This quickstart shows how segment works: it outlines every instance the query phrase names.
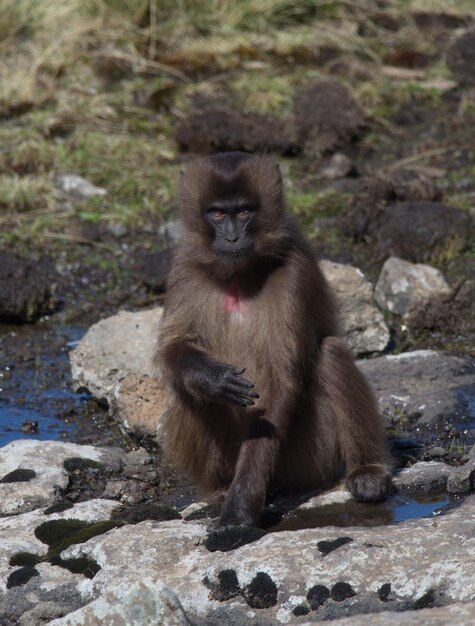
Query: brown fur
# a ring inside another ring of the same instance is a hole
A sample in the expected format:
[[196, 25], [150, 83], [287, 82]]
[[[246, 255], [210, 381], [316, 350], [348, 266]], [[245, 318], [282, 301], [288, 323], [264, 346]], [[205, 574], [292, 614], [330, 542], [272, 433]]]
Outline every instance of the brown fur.
[[[375, 465], [385, 472], [387, 458], [382, 423], [368, 384], [354, 363], [350, 351], [338, 337], [334, 297], [315, 260], [312, 250], [284, 209], [280, 172], [271, 157], [247, 156], [238, 161], [223, 156], [197, 159], [189, 164], [179, 187], [184, 231], [182, 241], [176, 253], [168, 283], [167, 299], [159, 339], [157, 362], [173, 391], [173, 401], [163, 423], [166, 450], [171, 459], [191, 474], [194, 480], [207, 494], [229, 489], [227, 501], [247, 499], [253, 512], [261, 509], [269, 484], [274, 483], [289, 491], [327, 487], [346, 474], [353, 483], [364, 465]], [[239, 284], [245, 298], [246, 312], [236, 315], [225, 312], [222, 304], [235, 269], [219, 261], [211, 250], [210, 232], [203, 219], [202, 210], [213, 197], [234, 192], [252, 196], [258, 204], [255, 253], [238, 271]], [[184, 391], [182, 361], [190, 351], [206, 354], [223, 363], [246, 368], [245, 377], [253, 382], [260, 397], [252, 407], [242, 409], [200, 401]]]

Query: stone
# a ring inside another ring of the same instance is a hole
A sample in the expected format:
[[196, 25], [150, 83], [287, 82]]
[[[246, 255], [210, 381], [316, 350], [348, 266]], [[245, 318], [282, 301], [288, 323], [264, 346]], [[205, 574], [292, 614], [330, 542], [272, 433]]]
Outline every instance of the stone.
[[0, 250], [0, 322], [9, 323], [22, 323], [34, 321], [43, 315], [53, 312], [57, 306], [56, 287], [57, 275], [51, 258], [43, 256], [39, 259], [30, 259], [6, 250]]
[[447, 492], [455, 494], [466, 494], [473, 490], [475, 486], [475, 459], [471, 459], [464, 465], [456, 468], [450, 475], [447, 482]]
[[158, 378], [145, 375], [128, 374], [121, 382], [117, 390], [116, 396], [110, 400], [110, 412], [125, 429], [139, 436], [148, 435], [153, 437], [157, 436], [161, 417], [166, 409], [169, 399], [169, 395], [163, 383]]
[[[225, 623], [249, 626], [255, 623], [256, 615], [266, 624], [292, 623], [295, 607], [307, 606], [308, 598], [318, 600], [308, 591], [320, 584], [336, 597], [325, 601], [325, 614], [337, 618], [352, 612], [387, 609], [403, 610], [440, 600], [447, 604], [474, 601], [475, 577], [468, 574], [475, 568], [475, 552], [472, 548], [475, 535], [475, 496], [468, 496], [459, 506], [436, 518], [416, 519], [389, 526], [353, 526], [342, 529], [335, 526], [269, 533], [256, 541], [225, 553], [207, 551], [202, 542], [206, 535], [205, 523], [179, 520], [159, 522], [147, 521], [114, 529], [84, 543], [71, 546], [62, 553], [63, 558], [87, 557], [96, 561], [101, 568], [93, 579], [83, 579], [79, 588], [85, 601], [98, 598], [123, 580], [138, 581], [156, 576], [177, 594], [185, 612], [192, 623], [215, 625]], [[223, 571], [232, 583], [233, 593], [223, 593]], [[322, 553], [318, 547], [324, 544], [342, 544], [336, 549]], [[391, 588], [382, 605], [381, 590], [389, 581]], [[249, 614], [249, 603], [259, 612]], [[351, 537], [352, 541], [343, 543], [342, 536]], [[140, 554], [140, 568], [137, 568], [136, 554]]]
[[419, 461], [412, 466], [401, 470], [393, 479], [394, 486], [402, 493], [407, 493], [430, 494], [443, 492], [452, 473], [452, 469], [449, 465], [442, 462], [430, 461], [427, 462]]
[[320, 266], [325, 276], [334, 290], [340, 303], [344, 339], [356, 354], [372, 353], [384, 351], [389, 341], [390, 335], [382, 314], [374, 304], [372, 286], [361, 271], [357, 268], [324, 260], [320, 262]]
[[347, 143], [361, 132], [365, 119], [362, 111], [347, 88], [335, 81], [328, 80], [318, 82], [296, 92], [294, 99], [294, 109], [295, 127], [298, 144], [309, 158], [315, 158], [330, 152]]
[[182, 229], [183, 231], [181, 220], [176, 219], [169, 220], [159, 228], [159, 235], [166, 243], [172, 247], [177, 245], [181, 241], [182, 235]]
[[342, 178], [349, 175], [354, 169], [351, 159], [344, 154], [340, 153], [334, 153], [323, 165], [318, 174], [324, 179], [331, 180]]
[[120, 454], [116, 450], [51, 441], [40, 441], [27, 439], [12, 442], [0, 449], [0, 479], [17, 470], [32, 470], [35, 475], [23, 481], [17, 482], [0, 482], [0, 515], [15, 515], [53, 504], [60, 499], [61, 491], [67, 487], [69, 480], [69, 474], [63, 464], [68, 459], [75, 458], [88, 459], [106, 465], [115, 465]]
[[57, 177], [56, 182], [58, 188], [66, 195], [75, 200], [82, 200], [97, 196], [104, 196], [107, 194], [107, 190], [103, 188], [95, 186], [81, 176], [70, 174], [65, 174]]
[[471, 30], [457, 38], [449, 49], [447, 55], [447, 64], [454, 75], [460, 82], [475, 85], [475, 74], [474, 70], [475, 64], [475, 31]]
[[85, 624], [89, 626], [102, 626], [106, 624], [112, 626], [143, 626], [155, 624], [162, 626], [185, 626], [190, 624], [176, 595], [169, 589], [155, 576], [148, 576], [136, 581], [123, 581], [115, 585], [94, 601], [72, 613], [50, 622], [51, 626], [81, 626]]
[[395, 355], [388, 355], [366, 360], [359, 360], [358, 364], [371, 383], [380, 406], [381, 410], [388, 421], [397, 422], [403, 417], [426, 424], [440, 422], [444, 417], [463, 418], [475, 418], [473, 399], [475, 392], [475, 358], [468, 356], [456, 356], [429, 350], [419, 350]]
[[[453, 604], [445, 607], [427, 608], [422, 610], [401, 612], [385, 611], [371, 614], [357, 615], [340, 619], [332, 620], [332, 626], [472, 626], [475, 614], [475, 602]], [[303, 623], [299, 622], [299, 626], [314, 626], [315, 622], [309, 622]], [[290, 626], [297, 626], [293, 624]]]
[[376, 301], [381, 308], [390, 312], [402, 315], [406, 314], [412, 306], [435, 296], [450, 293], [450, 288], [441, 271], [428, 265], [420, 264], [414, 264], [396, 257], [389, 257], [384, 264], [376, 285], [374, 295]]
[[73, 383], [77, 388], [85, 387], [96, 397], [109, 402], [117, 396], [120, 383], [129, 374], [146, 375], [151, 376], [153, 372], [152, 362], [154, 345], [156, 341], [162, 308], [157, 308], [136, 313], [122, 311], [91, 326], [76, 348], [70, 354]]

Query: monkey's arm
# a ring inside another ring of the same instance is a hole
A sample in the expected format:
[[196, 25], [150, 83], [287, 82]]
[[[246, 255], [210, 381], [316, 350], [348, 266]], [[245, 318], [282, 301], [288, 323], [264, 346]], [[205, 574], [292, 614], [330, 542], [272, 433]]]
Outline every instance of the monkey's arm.
[[254, 405], [254, 400], [260, 396], [253, 390], [254, 384], [241, 376], [246, 369], [222, 363], [210, 357], [192, 336], [184, 334], [180, 336], [175, 332], [171, 337], [165, 322], [159, 343], [159, 361], [166, 376], [171, 384], [179, 394], [185, 394], [198, 403], [211, 401], [222, 404], [228, 404], [246, 407]]

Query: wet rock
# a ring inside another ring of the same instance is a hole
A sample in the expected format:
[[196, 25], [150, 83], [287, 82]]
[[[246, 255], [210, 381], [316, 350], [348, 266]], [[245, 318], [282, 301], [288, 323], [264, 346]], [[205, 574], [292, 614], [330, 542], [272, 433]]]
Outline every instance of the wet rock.
[[335, 291], [341, 307], [341, 315], [344, 338], [353, 351], [357, 354], [371, 353], [383, 351], [389, 342], [390, 335], [382, 314], [374, 304], [372, 286], [359, 269], [348, 265], [339, 264], [328, 261], [321, 261], [320, 266], [325, 276]]
[[298, 143], [308, 157], [312, 158], [330, 152], [354, 139], [361, 131], [364, 124], [364, 114], [353, 98], [348, 89], [335, 81], [321, 81], [296, 93], [294, 103], [295, 124]]
[[475, 359], [468, 356], [455, 356], [428, 350], [420, 350], [396, 355], [383, 356], [357, 363], [371, 382], [382, 411], [388, 421], [398, 421], [402, 418], [416, 420], [425, 423], [434, 423], [447, 416], [462, 417], [472, 415], [468, 393], [475, 383]]
[[464, 343], [475, 340], [475, 316], [473, 312], [473, 304], [475, 300], [475, 280], [467, 280], [452, 292], [447, 294], [442, 294], [424, 302], [414, 303], [410, 310], [406, 319], [406, 323], [411, 337], [417, 339], [431, 333], [443, 338], [452, 339], [458, 336], [463, 338]]
[[[160, 580], [177, 594], [184, 609], [192, 623], [219, 623], [218, 616], [223, 617], [223, 601], [234, 620], [226, 622], [246, 626], [255, 623], [256, 615], [249, 613], [249, 603], [254, 607], [263, 623], [292, 623], [294, 608], [308, 605], [313, 596], [308, 591], [317, 586], [332, 590], [337, 600], [328, 599], [329, 611], [346, 611], [358, 601], [361, 611], [364, 606], [381, 607], [378, 591], [391, 580], [390, 596], [385, 599], [403, 606], [412, 606], [434, 589], [443, 589], [443, 600], [447, 603], [471, 601], [475, 592], [475, 580], [466, 574], [475, 566], [475, 555], [468, 547], [475, 530], [475, 496], [468, 496], [460, 506], [437, 518], [406, 521], [393, 526], [357, 526], [346, 529], [353, 542], [323, 555], [317, 547], [322, 541], [335, 542], [342, 534], [341, 529], [333, 526], [274, 533], [229, 552], [208, 552], [202, 542], [207, 530], [202, 523], [178, 520], [162, 522], [145, 521], [135, 525], [117, 528], [84, 543], [71, 546], [62, 554], [63, 559], [85, 556], [96, 561], [101, 568], [93, 579], [83, 579], [80, 589], [85, 599], [96, 598], [124, 579], [137, 582], [153, 574], [159, 561]], [[218, 592], [210, 594], [210, 588], [223, 590], [221, 571], [234, 571], [231, 579], [232, 597], [225, 600]], [[140, 554], [140, 569], [137, 568], [137, 554]]]
[[464, 465], [455, 469], [448, 478], [447, 485], [447, 492], [455, 494], [467, 494], [475, 488], [475, 459], [471, 459]]
[[43, 257], [34, 260], [20, 256], [13, 252], [0, 250], [0, 322], [15, 323], [33, 322], [42, 315], [53, 312], [57, 306], [56, 289], [56, 273], [51, 258]]
[[88, 624], [88, 626], [100, 626], [106, 624], [127, 624], [127, 626], [143, 626], [147, 624], [159, 624], [163, 626], [184, 626], [189, 624], [177, 596], [156, 577], [149, 576], [133, 582], [125, 581], [115, 585], [91, 603], [80, 609], [64, 617], [50, 622], [51, 626], [71, 626]]
[[345, 177], [354, 172], [354, 167], [351, 160], [345, 155], [341, 153], [334, 153], [323, 165], [318, 174], [323, 178], [329, 180], [333, 180]]
[[157, 293], [163, 292], [165, 288], [165, 284], [171, 264], [171, 249], [152, 253], [145, 251], [141, 251], [136, 254], [133, 262], [135, 279], [151, 291]]
[[123, 311], [116, 315], [100, 321], [89, 329], [75, 350], [70, 353], [70, 358], [73, 382], [76, 388], [86, 387], [96, 398], [103, 398], [109, 402], [116, 397], [120, 383], [128, 374], [152, 375], [152, 365], [153, 347], [156, 339], [162, 308], [157, 308], [152, 310], [133, 313]]
[[395, 257], [389, 257], [384, 264], [377, 282], [374, 293], [376, 301], [380, 307], [392, 313], [403, 315], [414, 305], [438, 295], [450, 293], [450, 289], [442, 273], [437, 269], [427, 265], [411, 263]]
[[426, 455], [431, 458], [434, 459], [441, 459], [447, 456], [448, 455], [448, 451], [444, 448], [440, 446], [436, 446], [427, 450]]
[[402, 469], [393, 479], [393, 483], [400, 492], [407, 493], [414, 493], [425, 494], [440, 493], [445, 489], [448, 479], [452, 472], [452, 468], [448, 465], [441, 462], [431, 461], [427, 462], [419, 461], [411, 467]]
[[447, 64], [454, 75], [461, 83], [475, 84], [475, 74], [474, 70], [475, 64], [475, 31], [470, 31], [457, 38], [448, 51], [447, 56]]
[[63, 465], [66, 460], [73, 457], [78, 457], [106, 464], [115, 463], [119, 452], [95, 447], [49, 441], [22, 440], [12, 442], [0, 449], [0, 477], [4, 478], [13, 472], [21, 470], [30, 472], [30, 479], [19, 482], [1, 481], [0, 486], [0, 515], [15, 515], [53, 504], [60, 499], [61, 491], [65, 489], [69, 482], [69, 474]]
[[107, 194], [107, 190], [103, 188], [95, 186], [81, 176], [70, 174], [66, 174], [57, 177], [56, 182], [59, 189], [66, 195], [72, 199], [77, 200], [83, 200], [98, 196], [104, 196]]
[[201, 97], [194, 101], [194, 110], [176, 127], [175, 138], [181, 149], [189, 152], [203, 154], [211, 154], [216, 152], [241, 150], [248, 152], [269, 152], [286, 155], [295, 153], [295, 148], [285, 135], [282, 121], [272, 117], [255, 112], [243, 112], [219, 100], [211, 100]]

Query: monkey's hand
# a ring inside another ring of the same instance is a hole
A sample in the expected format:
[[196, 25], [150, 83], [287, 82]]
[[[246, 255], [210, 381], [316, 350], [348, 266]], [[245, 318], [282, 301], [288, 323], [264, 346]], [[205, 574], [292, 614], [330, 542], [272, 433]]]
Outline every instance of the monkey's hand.
[[200, 399], [204, 397], [218, 403], [235, 405], [245, 407], [254, 405], [254, 400], [260, 397], [253, 389], [255, 385], [241, 376], [246, 368], [239, 368], [224, 364], [202, 355], [195, 367], [189, 368], [184, 377], [185, 384], [193, 396]]

